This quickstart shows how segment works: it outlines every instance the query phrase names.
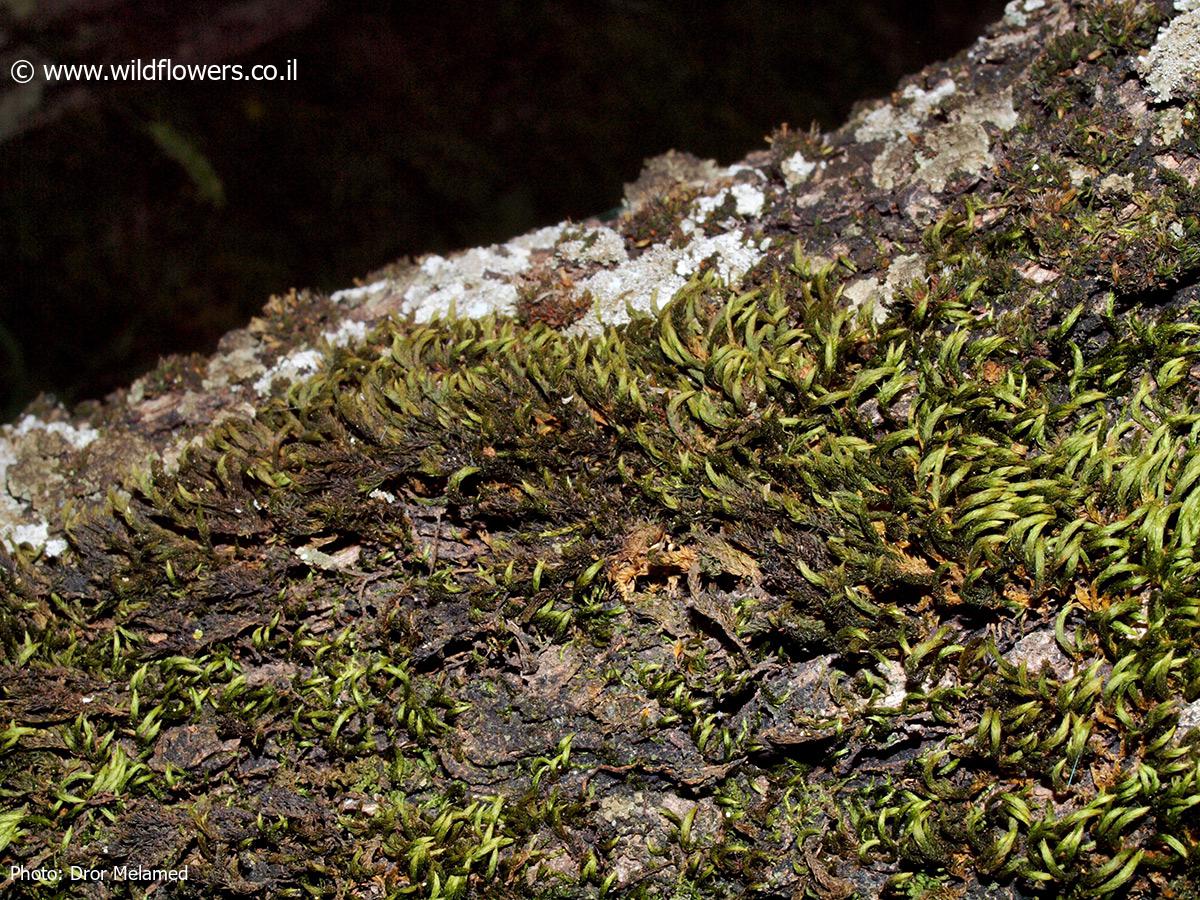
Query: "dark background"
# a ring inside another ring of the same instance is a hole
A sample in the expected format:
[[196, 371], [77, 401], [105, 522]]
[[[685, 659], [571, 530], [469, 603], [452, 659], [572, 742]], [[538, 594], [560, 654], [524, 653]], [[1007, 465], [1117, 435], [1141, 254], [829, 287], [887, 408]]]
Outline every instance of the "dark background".
[[[334, 289], [398, 257], [501, 240], [540, 225], [611, 209], [644, 158], [674, 147], [729, 163], [757, 147], [776, 125], [836, 127], [857, 100], [888, 93], [899, 77], [963, 48], [1002, 10], [1003, 0], [924, 3], [907, 0], [769, 3], [537, 2], [334, 3], [330, 0], [225, 0], [163, 3], [126, 0], [4, 0], [0, 13], [0, 420], [10, 418], [38, 391], [72, 402], [101, 396], [148, 368], [163, 353], [211, 351], [222, 332], [244, 323], [271, 294], [296, 285]], [[8, 75], [11, 61], [114, 62], [162, 57], [182, 62], [300, 63], [295, 83], [128, 83], [14, 86]]]

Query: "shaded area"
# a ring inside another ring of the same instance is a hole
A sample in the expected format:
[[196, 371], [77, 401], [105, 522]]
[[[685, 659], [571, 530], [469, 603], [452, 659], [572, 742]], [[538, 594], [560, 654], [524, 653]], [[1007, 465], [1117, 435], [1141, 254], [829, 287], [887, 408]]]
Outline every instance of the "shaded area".
[[609, 207], [646, 157], [674, 147], [730, 162], [755, 146], [778, 123], [836, 125], [856, 99], [887, 93], [900, 75], [966, 45], [1003, 3], [914, 5], [887, 0], [857, 4], [733, 2], [700, 7], [616, 1], [589, 8], [549, 3], [447, 4], [436, 8], [369, 3], [350, 13], [318, 2], [277, 6], [268, 0], [168, 6], [110, 1], [81, 3], [82, 15], [14, 21], [0, 52], [46, 61], [123, 61], [164, 56], [205, 62], [300, 63], [294, 83], [136, 83], [47, 87], [37, 106], [0, 124], [0, 135], [16, 131], [0, 148], [0, 245], [6, 249], [0, 287], [0, 411], [9, 418], [38, 390], [72, 401], [99, 396], [141, 373], [163, 352], [210, 352], [219, 336], [257, 311], [268, 295], [295, 286], [338, 287], [395, 257], [491, 242], [548, 222], [595, 214]]

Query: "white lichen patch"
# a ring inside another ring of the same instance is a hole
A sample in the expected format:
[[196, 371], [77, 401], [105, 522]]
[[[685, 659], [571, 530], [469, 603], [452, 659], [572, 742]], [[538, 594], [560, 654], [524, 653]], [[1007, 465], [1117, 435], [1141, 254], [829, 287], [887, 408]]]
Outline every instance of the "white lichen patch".
[[785, 183], [789, 189], [793, 188], [807, 181], [817, 167], [817, 163], [806, 159], [802, 152], [798, 151], [782, 161], [780, 167]]
[[42, 552], [45, 557], [56, 558], [67, 550], [67, 542], [61, 538], [51, 538], [47, 522], [40, 521], [33, 524], [28, 524], [0, 526], [0, 537], [14, 550], [22, 544], [27, 544]]
[[888, 144], [873, 161], [872, 178], [877, 187], [889, 191], [914, 180], [922, 182], [933, 192], [942, 191], [951, 177], [960, 173], [970, 176], [977, 175], [994, 164], [990, 139], [985, 124], [1006, 132], [1017, 124], [1018, 117], [1013, 105], [1011, 87], [999, 92], [974, 98], [952, 114], [951, 121], [928, 132], [922, 149], [915, 151], [907, 139], [901, 138]]
[[1019, 123], [1019, 116], [1014, 106], [1012, 86], [999, 91], [982, 95], [962, 108], [954, 117], [960, 122], [974, 124], [991, 124], [1001, 131], [1006, 133]]
[[852, 309], [858, 309], [869, 303], [873, 303], [873, 317], [876, 322], [883, 322], [887, 315], [887, 310], [898, 290], [908, 286], [913, 280], [923, 277], [925, 269], [924, 258], [919, 254], [907, 254], [896, 257], [891, 263], [884, 278], [870, 277], [861, 278], [847, 285], [843, 292]]
[[320, 351], [305, 346], [281, 358], [254, 383], [253, 388], [260, 397], [268, 396], [276, 379], [281, 379], [289, 384], [295, 382], [316, 372], [325, 358]]
[[579, 290], [589, 292], [595, 300], [592, 310], [567, 331], [572, 334], [595, 333], [605, 326], [622, 324], [629, 321], [629, 311], [650, 312], [665, 305], [706, 262], [725, 282], [735, 282], [762, 259], [764, 250], [735, 230], [710, 237], [696, 238], [681, 249], [662, 244], [653, 246], [640, 256], [614, 268], [596, 272], [578, 285]]
[[[510, 315], [516, 313], [517, 278], [529, 270], [535, 253], [552, 254], [559, 264], [589, 266], [618, 266], [629, 263], [623, 237], [612, 228], [575, 226], [565, 223], [539, 229], [500, 245], [473, 249], [449, 256], [429, 255], [398, 280], [380, 280], [364, 287], [335, 292], [331, 297], [339, 301], [358, 300], [395, 290], [402, 299], [398, 312], [422, 323], [453, 312], [458, 316], [478, 318], [491, 314]], [[259, 362], [253, 387], [259, 397], [266, 397], [279, 379], [289, 385], [317, 372], [325, 359], [321, 350], [305, 345], [278, 360], [268, 369]], [[369, 322], [346, 318], [321, 336], [330, 349], [361, 342], [368, 332]], [[229, 378], [224, 371], [208, 375]]]
[[367, 326], [365, 322], [347, 319], [341, 322], [336, 329], [325, 331], [321, 337], [332, 347], [343, 347], [363, 340], [367, 332]]
[[420, 265], [420, 277], [403, 295], [405, 311], [411, 313], [417, 322], [427, 322], [438, 316], [444, 316], [453, 311], [460, 316], [481, 317], [493, 312], [512, 314], [516, 309], [517, 289], [508, 279], [526, 269], [528, 262], [527, 255], [493, 253], [490, 247], [470, 251], [452, 260], [439, 256], [427, 257]]
[[1028, 23], [1027, 14], [1042, 8], [1046, 5], [1046, 0], [1011, 0], [1005, 7], [1003, 20], [1005, 24], [1016, 27], [1025, 27]]
[[0, 427], [0, 540], [14, 550], [21, 544], [28, 544], [50, 557], [58, 556], [66, 550], [66, 543], [60, 538], [52, 538], [48, 523], [33, 513], [22, 499], [13, 495], [9, 483], [8, 470], [18, 462], [19, 444], [39, 431], [59, 436], [74, 451], [83, 450], [100, 437], [99, 432], [90, 426], [58, 421], [47, 422], [33, 415], [25, 415], [17, 423]]
[[721, 234], [692, 241], [683, 250], [674, 268], [676, 275], [689, 278], [698, 271], [703, 263], [710, 262], [717, 275], [726, 283], [736, 281], [763, 257], [763, 248], [754, 245], [735, 230]]
[[694, 203], [691, 214], [680, 223], [681, 230], [686, 234], [692, 234], [712, 216], [715, 212], [724, 208], [733, 200], [733, 214], [743, 217], [752, 217], [761, 214], [766, 201], [765, 193], [759, 188], [749, 183], [739, 183], [711, 195], [699, 197]]
[[1070, 163], [1067, 167], [1067, 172], [1072, 186], [1077, 187], [1082, 186], [1086, 179], [1093, 177], [1096, 173], [1095, 170], [1077, 163]]
[[24, 505], [12, 497], [8, 487], [7, 470], [18, 461], [12, 439], [12, 426], [6, 426], [0, 433], [0, 539], [13, 548], [23, 542], [28, 542], [43, 547], [48, 537], [48, 528], [41, 522], [41, 529], [35, 532], [28, 529], [37, 527], [22, 523]]
[[738, 216], [750, 217], [759, 215], [762, 211], [765, 204], [765, 196], [762, 190], [752, 185], [745, 183], [737, 183], [728, 190], [735, 202], [735, 210]]
[[748, 174], [765, 181], [767, 177], [761, 169], [755, 166], [739, 162], [730, 165], [719, 172], [719, 178], [727, 178], [732, 179], [742, 175]]
[[957, 112], [952, 122], [935, 130], [929, 139], [931, 154], [918, 153], [916, 177], [924, 182], [934, 191], [941, 191], [951, 176], [957, 172], [976, 175], [994, 164], [989, 137], [983, 125], [990, 124], [1002, 131], [1008, 131], [1017, 124], [1018, 117], [1013, 105], [1011, 87], [1001, 92], [985, 96]]
[[13, 429], [13, 434], [20, 438], [38, 430], [59, 435], [76, 450], [80, 450], [88, 446], [99, 437], [99, 431], [87, 425], [77, 426], [64, 422], [46, 422], [32, 415], [25, 415], [16, 425]]
[[901, 98], [910, 102], [903, 106], [884, 105], [867, 113], [855, 131], [855, 139], [860, 142], [895, 139], [920, 130], [922, 123], [948, 98], [956, 93], [957, 87], [953, 79], [944, 79], [928, 91], [914, 85], [909, 85], [901, 93]]
[[976, 174], [993, 163], [989, 139], [985, 130], [977, 124], [959, 124], [945, 125], [933, 131], [928, 138], [928, 153], [917, 153], [915, 159], [917, 163], [916, 178], [922, 181], [933, 191], [940, 191], [955, 172]]
[[48, 524], [44, 522], [40, 522], [33, 524], [9, 525], [4, 530], [4, 537], [15, 547], [24, 543], [39, 548], [45, 547], [49, 540], [49, 533]]
[[629, 321], [628, 307], [638, 311], [649, 311], [665, 304], [687, 280], [673, 273], [679, 255], [667, 245], [654, 245], [641, 255], [616, 268], [597, 272], [580, 283], [580, 290], [590, 293], [595, 300], [592, 310], [568, 330], [568, 333], [595, 333], [605, 324], [620, 324]]
[[562, 261], [569, 264], [586, 264], [613, 265], [626, 261], [628, 257], [623, 236], [605, 225], [585, 230], [579, 237], [562, 240], [556, 248], [556, 256]]
[[729, 192], [724, 189], [713, 195], [699, 197], [695, 202], [692, 213], [689, 217], [692, 221], [702, 223], [718, 209], [725, 205], [729, 198]]
[[330, 295], [330, 299], [336, 302], [351, 301], [360, 301], [381, 293], [388, 289], [392, 283], [385, 278], [367, 285], [339, 290]]
[[[704, 264], [710, 266], [722, 280], [734, 282], [760, 261], [767, 247], [749, 241], [737, 230], [696, 238], [681, 248], [655, 244], [635, 259], [629, 259], [623, 235], [608, 226], [582, 226], [565, 223], [532, 232], [502, 245], [478, 248], [449, 256], [429, 255], [397, 282], [385, 281], [351, 291], [378, 293], [394, 288], [402, 299], [399, 313], [422, 323], [447, 314], [477, 318], [492, 314], [516, 314], [518, 277], [530, 271], [536, 253], [551, 253], [556, 264], [587, 267], [592, 272], [576, 284], [578, 293], [590, 293], [596, 303], [574, 330], [587, 332], [629, 320], [627, 306], [646, 313], [667, 302]], [[694, 215], [703, 217], [731, 202], [737, 216], [760, 216], [767, 200], [763, 188], [741, 181], [697, 202]], [[314, 373], [321, 363], [320, 352], [305, 346], [276, 363], [255, 382], [255, 390], [264, 397], [278, 378], [290, 382]], [[364, 323], [345, 322], [323, 336], [333, 346], [363, 338]], [[338, 291], [338, 297], [360, 296]]]
[[[239, 347], [228, 352], [215, 355], [207, 364], [205, 377], [202, 381], [202, 387], [207, 391], [217, 390], [231, 384], [241, 382], [262, 374], [267, 369], [258, 358], [259, 347], [255, 344]], [[140, 380], [134, 384], [144, 390], [144, 383]], [[131, 393], [131, 401], [140, 403], [140, 397], [135, 399]]]
[[1200, 81], [1200, 9], [1192, 9], [1177, 17], [1160, 29], [1155, 43], [1147, 55], [1139, 59], [1137, 65], [1143, 81], [1153, 99], [1159, 102], [1188, 98], [1194, 94]]
[[1158, 118], [1154, 134], [1156, 144], [1160, 146], [1172, 146], [1184, 136], [1185, 126], [1189, 122], [1182, 109], [1172, 107], [1164, 110]]
[[513, 279], [528, 270], [534, 250], [552, 250], [562, 235], [565, 225], [555, 225], [535, 231], [504, 244], [472, 249], [449, 257], [434, 255], [424, 257], [403, 294], [403, 312], [412, 315], [415, 321], [423, 323], [454, 311], [459, 316], [478, 318], [491, 314], [511, 315], [515, 313], [518, 296]]

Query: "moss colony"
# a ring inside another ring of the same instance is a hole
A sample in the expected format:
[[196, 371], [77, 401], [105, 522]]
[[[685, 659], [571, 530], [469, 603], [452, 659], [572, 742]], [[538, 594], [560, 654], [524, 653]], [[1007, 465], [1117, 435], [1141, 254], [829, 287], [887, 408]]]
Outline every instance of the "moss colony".
[[[283, 297], [212, 360], [170, 360], [132, 389], [71, 419], [43, 405], [9, 433], [9, 502], [26, 517], [13, 552], [0, 554], [4, 667], [0, 762], [0, 844], [8, 866], [189, 866], [189, 881], [160, 887], [172, 896], [517, 897], [1196, 896], [1200, 880], [1200, 558], [1200, 163], [1191, 87], [1200, 68], [1200, 14], [1147, 4], [1049, 5], [1026, 1], [976, 46], [828, 136], [780, 130], [769, 149], [728, 171], [671, 156], [639, 184], [619, 222], [553, 229], [513, 247], [398, 268], [343, 298]], [[119, 896], [143, 886], [15, 883], [38, 896]], [[655, 274], [671, 289], [658, 313], [623, 284]]]

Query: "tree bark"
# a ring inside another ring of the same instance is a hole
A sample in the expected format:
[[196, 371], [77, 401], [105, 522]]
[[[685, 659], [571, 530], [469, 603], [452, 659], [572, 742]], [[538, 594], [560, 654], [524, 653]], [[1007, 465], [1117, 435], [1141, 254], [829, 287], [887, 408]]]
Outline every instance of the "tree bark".
[[[861, 896], [1190, 895], [1194, 882], [1200, 764], [1191, 730], [1200, 720], [1195, 539], [1200, 530], [1198, 79], [1200, 15], [1190, 2], [1085, 4], [1024, 0], [960, 56], [921, 72], [829, 134], [783, 130], [728, 169], [676, 152], [649, 162], [615, 219], [557, 225], [495, 246], [394, 264], [346, 292], [279, 296], [210, 358], [171, 359], [105, 402], [70, 411], [38, 404], [0, 437], [0, 637], [3, 641], [0, 850], [24, 869], [188, 869], [179, 895], [834, 897]], [[96, 896], [124, 891], [111, 874]]]

